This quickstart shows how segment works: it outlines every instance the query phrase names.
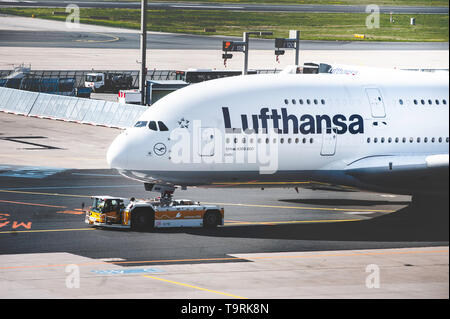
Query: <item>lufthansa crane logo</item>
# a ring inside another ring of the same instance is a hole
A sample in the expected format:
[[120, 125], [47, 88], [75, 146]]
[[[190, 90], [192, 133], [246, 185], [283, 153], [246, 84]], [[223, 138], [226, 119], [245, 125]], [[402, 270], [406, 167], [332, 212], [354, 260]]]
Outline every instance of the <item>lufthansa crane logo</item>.
[[153, 150], [155, 155], [161, 156], [165, 154], [167, 150], [166, 145], [162, 143], [158, 143], [154, 145]]

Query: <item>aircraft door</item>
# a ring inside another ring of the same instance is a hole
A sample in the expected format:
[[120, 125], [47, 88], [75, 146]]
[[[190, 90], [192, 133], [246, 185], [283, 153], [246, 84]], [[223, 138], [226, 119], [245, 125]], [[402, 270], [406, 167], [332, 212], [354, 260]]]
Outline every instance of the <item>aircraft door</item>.
[[368, 98], [371, 109], [372, 116], [376, 118], [383, 118], [386, 116], [385, 112], [385, 108], [382, 96], [380, 90], [376, 88], [366, 88], [365, 90]]
[[199, 143], [198, 154], [201, 156], [214, 156], [215, 146], [215, 132], [214, 128], [204, 128], [200, 127], [199, 130]]
[[337, 139], [337, 132], [336, 128], [331, 129], [331, 133], [329, 129], [324, 130], [322, 136], [322, 142], [321, 155], [324, 156], [331, 156], [335, 155]]

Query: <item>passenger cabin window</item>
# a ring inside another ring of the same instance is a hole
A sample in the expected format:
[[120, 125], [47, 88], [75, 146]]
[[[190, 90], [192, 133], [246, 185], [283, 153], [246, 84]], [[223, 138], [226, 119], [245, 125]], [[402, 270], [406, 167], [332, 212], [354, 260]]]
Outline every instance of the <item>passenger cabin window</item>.
[[146, 121], [138, 121], [135, 125], [135, 127], [144, 127], [146, 126], [148, 122]]
[[149, 129], [156, 131], [158, 130], [157, 127], [156, 122], [154, 121], [150, 121], [149, 124]]

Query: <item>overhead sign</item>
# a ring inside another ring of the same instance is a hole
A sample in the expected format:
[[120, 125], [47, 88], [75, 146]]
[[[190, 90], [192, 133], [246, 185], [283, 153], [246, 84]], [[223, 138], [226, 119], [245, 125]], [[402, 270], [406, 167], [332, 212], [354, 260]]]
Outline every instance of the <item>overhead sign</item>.
[[275, 41], [275, 47], [278, 48], [290, 48], [295, 49], [296, 47], [296, 39], [290, 39], [280, 38], [276, 38]]

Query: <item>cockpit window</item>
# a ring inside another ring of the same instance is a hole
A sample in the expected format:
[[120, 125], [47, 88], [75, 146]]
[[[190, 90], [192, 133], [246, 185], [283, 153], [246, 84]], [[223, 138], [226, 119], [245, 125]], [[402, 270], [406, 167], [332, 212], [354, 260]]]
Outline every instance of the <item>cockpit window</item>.
[[168, 129], [166, 125], [161, 121], [158, 121], [159, 130], [162, 131], [168, 131]]
[[135, 125], [135, 127], [144, 127], [146, 126], [148, 122], [146, 121], [138, 121]]
[[149, 124], [149, 129], [156, 131], [158, 130], [157, 127], [156, 122], [154, 121], [150, 121]]

